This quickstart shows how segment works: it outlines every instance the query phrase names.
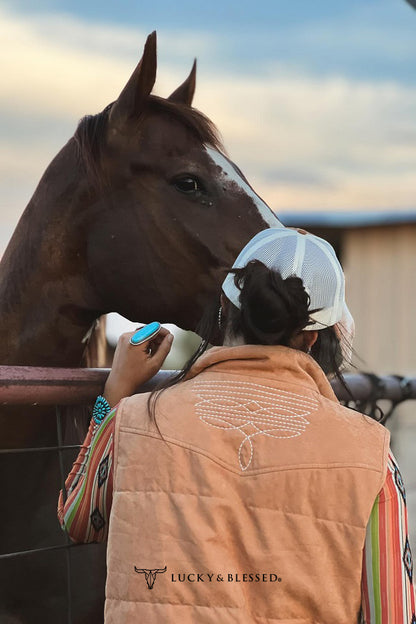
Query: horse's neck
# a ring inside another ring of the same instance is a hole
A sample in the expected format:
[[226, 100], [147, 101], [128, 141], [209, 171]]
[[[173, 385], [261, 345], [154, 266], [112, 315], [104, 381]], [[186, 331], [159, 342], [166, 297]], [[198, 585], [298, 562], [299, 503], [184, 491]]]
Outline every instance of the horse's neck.
[[92, 290], [88, 283], [88, 278], [83, 250], [85, 235], [82, 223], [82, 204], [86, 189], [85, 177], [79, 166], [74, 142], [72, 139], [61, 151], [48, 168], [21, 218], [0, 265], [0, 362], [9, 364], [79, 366], [86, 345], [82, 341], [100, 311], [96, 309]]

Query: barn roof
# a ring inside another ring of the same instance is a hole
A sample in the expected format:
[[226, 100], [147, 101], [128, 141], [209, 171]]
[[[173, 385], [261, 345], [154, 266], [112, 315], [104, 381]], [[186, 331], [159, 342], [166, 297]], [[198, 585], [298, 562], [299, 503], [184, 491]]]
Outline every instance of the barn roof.
[[284, 225], [297, 227], [340, 228], [355, 228], [385, 226], [409, 224], [416, 224], [416, 208], [412, 209], [391, 211], [347, 211], [325, 212], [318, 211], [286, 212], [277, 212], [278, 216]]

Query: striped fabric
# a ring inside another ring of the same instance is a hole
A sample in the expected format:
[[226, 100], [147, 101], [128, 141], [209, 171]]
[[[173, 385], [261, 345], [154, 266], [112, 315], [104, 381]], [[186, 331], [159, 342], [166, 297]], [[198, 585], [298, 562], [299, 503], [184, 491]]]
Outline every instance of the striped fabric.
[[67, 499], [64, 504], [61, 490], [58, 505], [58, 517], [62, 528], [66, 530], [72, 540], [76, 542], [102, 542], [106, 540], [108, 532], [108, 522], [112, 503], [113, 473], [112, 466], [113, 450], [114, 417], [116, 412], [114, 407], [99, 426], [91, 420], [88, 432], [77, 458], [66, 480]]
[[367, 530], [363, 561], [363, 611], [365, 623], [372, 624], [415, 624], [415, 598], [413, 580], [413, 564], [408, 535], [408, 524], [404, 484], [394, 457], [390, 452], [388, 463], [388, 469], [385, 484], [374, 504]]
[[[363, 555], [362, 598], [362, 613], [365, 624], [416, 624], [412, 557], [408, 537], [408, 526], [405, 489], [394, 456], [390, 452], [386, 480], [374, 504], [368, 525]], [[88, 433], [77, 459], [66, 481], [68, 497], [64, 505], [61, 491], [58, 506], [58, 517], [62, 527], [75, 542], [103, 542], [107, 537], [112, 498], [113, 475], [112, 470], [114, 418], [118, 408], [114, 408], [98, 427], [92, 420]]]

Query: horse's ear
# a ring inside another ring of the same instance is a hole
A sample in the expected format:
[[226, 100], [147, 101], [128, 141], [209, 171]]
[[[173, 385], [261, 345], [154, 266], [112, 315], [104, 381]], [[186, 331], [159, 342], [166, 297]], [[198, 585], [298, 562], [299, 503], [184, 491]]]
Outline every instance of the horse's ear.
[[154, 85], [156, 78], [157, 59], [156, 54], [156, 31], [153, 31], [147, 38], [142, 57], [124, 88], [112, 107], [110, 117], [110, 122], [116, 122], [127, 118], [131, 118], [139, 115], [143, 107], [143, 104], [150, 94]]
[[196, 82], [196, 59], [195, 59], [190, 73], [188, 77], [167, 99], [172, 102], [179, 103], [191, 106], [194, 94]]

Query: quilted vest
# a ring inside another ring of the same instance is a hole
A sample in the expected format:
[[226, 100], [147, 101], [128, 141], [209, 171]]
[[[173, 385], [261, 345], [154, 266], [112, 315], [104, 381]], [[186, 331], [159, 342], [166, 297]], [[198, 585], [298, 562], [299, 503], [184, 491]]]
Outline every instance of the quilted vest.
[[243, 346], [213, 348], [198, 360], [185, 381], [162, 393], [157, 403], [155, 421], [148, 416], [146, 395], [136, 395], [122, 401], [116, 415], [114, 491], [107, 552], [106, 623], [183, 624], [305, 624], [356, 624], [361, 604], [361, 577], [364, 540], [371, 509], [385, 479], [389, 433], [372, 419], [340, 406], [321, 368], [306, 354], [286, 347]]

